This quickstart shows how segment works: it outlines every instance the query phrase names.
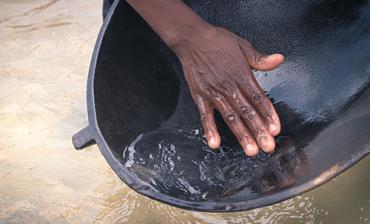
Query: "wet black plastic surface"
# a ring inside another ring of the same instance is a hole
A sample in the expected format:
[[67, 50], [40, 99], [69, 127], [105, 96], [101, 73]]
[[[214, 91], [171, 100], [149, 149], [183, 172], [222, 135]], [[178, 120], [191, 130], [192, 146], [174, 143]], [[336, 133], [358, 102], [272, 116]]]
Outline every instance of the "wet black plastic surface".
[[[252, 42], [257, 48], [266, 52], [282, 52], [286, 57], [286, 63], [272, 72], [255, 72], [257, 79], [273, 101], [281, 117], [283, 128], [281, 136], [277, 139], [278, 145], [275, 153], [271, 155], [261, 153], [255, 158], [247, 158], [235, 139], [218, 115], [217, 122], [222, 134], [222, 145], [219, 151], [210, 150], [206, 145], [196, 108], [190, 96], [177, 58], [124, 0], [117, 4], [103, 35], [99, 51], [96, 55], [96, 67], [93, 86], [95, 104], [97, 125], [107, 146], [99, 145], [110, 164], [120, 177], [133, 189], [150, 197], [185, 208], [214, 211], [229, 211], [247, 209], [273, 203], [298, 194], [322, 183], [342, 171], [368, 153], [370, 149], [370, 30], [370, 3], [364, 0], [350, 1], [282, 1], [278, 0], [270, 1], [197, 1], [186, 1], [208, 22], [227, 28]], [[108, 159], [106, 150], [113, 154]]]

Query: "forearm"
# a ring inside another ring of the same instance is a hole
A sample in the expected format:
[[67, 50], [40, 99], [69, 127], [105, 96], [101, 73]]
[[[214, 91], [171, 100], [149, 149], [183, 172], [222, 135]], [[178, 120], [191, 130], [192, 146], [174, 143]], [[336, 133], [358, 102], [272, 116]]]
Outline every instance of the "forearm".
[[202, 32], [210, 28], [210, 25], [201, 18], [181, 0], [127, 0], [130, 5], [137, 11], [152, 28], [163, 40], [168, 46], [174, 49], [178, 44], [188, 40], [192, 34]]

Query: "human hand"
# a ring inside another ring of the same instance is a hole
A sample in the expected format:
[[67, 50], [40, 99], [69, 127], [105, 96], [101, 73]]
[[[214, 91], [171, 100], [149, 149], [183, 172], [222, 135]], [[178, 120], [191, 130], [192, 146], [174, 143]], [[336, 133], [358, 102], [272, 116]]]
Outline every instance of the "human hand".
[[251, 69], [265, 71], [274, 69], [284, 61], [283, 55], [279, 54], [265, 55], [257, 51], [248, 41], [244, 40], [235, 34], [223, 28], [210, 26], [210, 28], [200, 32], [195, 32], [186, 36], [179, 42], [173, 46], [173, 49], [181, 61], [185, 76], [192, 96], [199, 109], [201, 119], [208, 145], [212, 148], [219, 148], [221, 139], [216, 126], [214, 118], [214, 109], [219, 111], [228, 126], [234, 134], [248, 156], [256, 156], [260, 147], [266, 153], [274, 152], [275, 146], [274, 137], [280, 133], [281, 127], [279, 118], [272, 104], [256, 81]]

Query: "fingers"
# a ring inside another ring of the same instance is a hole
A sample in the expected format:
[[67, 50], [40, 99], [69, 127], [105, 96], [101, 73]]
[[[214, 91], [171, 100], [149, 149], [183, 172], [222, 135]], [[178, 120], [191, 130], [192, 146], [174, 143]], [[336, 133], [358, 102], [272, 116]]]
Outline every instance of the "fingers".
[[221, 114], [224, 120], [239, 142], [248, 156], [253, 156], [257, 155], [258, 151], [258, 147], [253, 137], [246, 127], [239, 115], [230, 104], [229, 104], [224, 96], [218, 92], [212, 91], [213, 96], [212, 101], [215, 106]]
[[198, 107], [202, 124], [207, 140], [209, 147], [215, 149], [219, 147], [221, 142], [221, 139], [217, 130], [217, 127], [214, 118], [213, 108], [211, 106], [210, 102], [207, 101], [207, 100], [200, 96], [198, 96], [195, 101]]
[[269, 130], [267, 130], [266, 126], [264, 121], [254, 107], [245, 97], [242, 93], [237, 87], [232, 90], [232, 94], [228, 94], [224, 93], [229, 102], [233, 104], [234, 107], [242, 118], [248, 129], [255, 139], [260, 147], [267, 153], [274, 151], [275, 147], [275, 143], [274, 139]]
[[246, 58], [248, 63], [252, 68], [257, 70], [266, 71], [274, 69], [284, 62], [284, 56], [281, 54], [276, 54], [266, 55], [258, 51], [248, 42], [244, 40], [240, 40], [240, 47]]
[[257, 59], [250, 59], [248, 62], [250, 63], [251, 67], [257, 70], [266, 71], [274, 69], [284, 62], [284, 56], [281, 54], [272, 54], [270, 55], [263, 55]]
[[253, 74], [247, 76], [250, 77], [248, 81], [239, 84], [241, 90], [248, 99], [251, 104], [256, 108], [263, 119], [265, 123], [267, 128], [273, 136], [277, 136], [280, 133], [281, 129], [280, 119], [271, 102], [263, 91], [258, 84]]
[[[258, 84], [254, 76], [250, 70], [248, 75], [250, 78], [246, 83], [242, 83], [240, 87], [244, 94], [248, 97], [249, 101], [257, 108], [260, 114], [264, 120], [266, 124], [268, 129], [273, 136], [277, 136], [280, 132], [281, 128], [280, 120], [272, 104], [268, 98]], [[280, 65], [284, 60], [284, 56], [280, 54], [265, 55], [258, 51], [247, 41], [241, 39], [240, 46], [250, 66], [255, 69], [264, 71], [273, 69]]]

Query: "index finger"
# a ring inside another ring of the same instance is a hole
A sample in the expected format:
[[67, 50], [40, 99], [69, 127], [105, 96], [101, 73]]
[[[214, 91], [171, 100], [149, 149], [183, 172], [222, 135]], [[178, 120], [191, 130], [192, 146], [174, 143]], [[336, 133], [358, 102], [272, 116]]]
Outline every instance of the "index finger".
[[200, 115], [200, 119], [204, 130], [204, 133], [206, 136], [209, 147], [215, 149], [219, 147], [221, 142], [221, 139], [217, 130], [217, 127], [214, 118], [214, 114], [213, 109], [209, 101], [208, 101], [204, 98], [200, 96], [197, 96], [195, 100], [196, 104], [197, 104]]

